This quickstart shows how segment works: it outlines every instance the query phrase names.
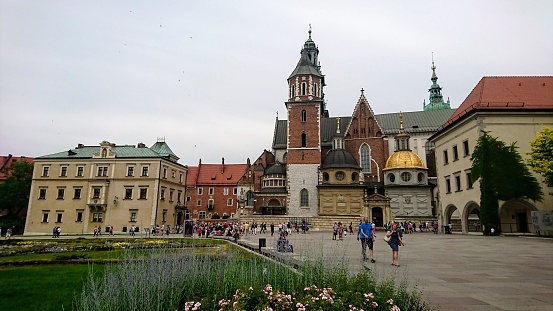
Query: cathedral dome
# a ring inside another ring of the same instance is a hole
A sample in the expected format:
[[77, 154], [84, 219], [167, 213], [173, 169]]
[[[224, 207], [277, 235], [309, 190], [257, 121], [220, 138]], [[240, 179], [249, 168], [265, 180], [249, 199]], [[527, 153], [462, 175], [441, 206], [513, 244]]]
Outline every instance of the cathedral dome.
[[286, 167], [279, 163], [275, 163], [275, 164], [269, 167], [265, 170], [265, 175], [278, 174], [286, 175]]
[[402, 151], [397, 151], [392, 154], [388, 159], [385, 166], [384, 170], [390, 169], [403, 168], [413, 168], [426, 169], [425, 165], [419, 155], [411, 151], [404, 150]]
[[329, 151], [325, 157], [320, 169], [337, 168], [343, 168], [358, 169], [362, 169], [358, 166], [357, 162], [351, 153], [342, 149], [334, 149]]

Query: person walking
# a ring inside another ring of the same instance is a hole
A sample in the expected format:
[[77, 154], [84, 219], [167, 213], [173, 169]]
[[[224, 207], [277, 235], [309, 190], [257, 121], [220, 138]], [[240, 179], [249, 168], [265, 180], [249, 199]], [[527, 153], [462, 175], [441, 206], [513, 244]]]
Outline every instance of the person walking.
[[338, 232], [338, 225], [336, 221], [333, 225], [333, 240], [336, 240]]
[[[362, 258], [364, 261], [370, 258], [371, 264], [376, 262], [373, 257], [373, 245], [372, 224], [368, 222], [368, 217], [364, 217], [363, 222], [359, 226], [359, 234], [357, 239], [361, 241], [362, 251]], [[369, 249], [369, 257], [367, 257], [366, 252], [367, 246]]]
[[386, 236], [390, 237], [390, 239], [389, 244], [392, 250], [392, 261], [391, 265], [393, 265], [399, 267], [400, 265], [398, 260], [399, 254], [399, 245], [404, 246], [401, 236], [398, 231], [398, 227], [397, 223], [393, 222], [389, 231], [387, 231]]
[[271, 223], [270, 227], [271, 235], [272, 237], [274, 233], [274, 227], [275, 229], [274, 223]]

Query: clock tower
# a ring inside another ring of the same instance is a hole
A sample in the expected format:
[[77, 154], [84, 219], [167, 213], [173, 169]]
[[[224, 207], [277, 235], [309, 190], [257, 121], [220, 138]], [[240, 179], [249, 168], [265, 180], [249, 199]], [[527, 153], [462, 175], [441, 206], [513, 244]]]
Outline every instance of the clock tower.
[[288, 99], [285, 103], [287, 110], [287, 166], [288, 187], [287, 196], [288, 215], [296, 217], [307, 217], [316, 216], [318, 211], [318, 199], [317, 186], [319, 182], [319, 168], [321, 164], [321, 126], [322, 118], [328, 117], [328, 113], [325, 108], [323, 87], [325, 87], [324, 76], [321, 72], [318, 57], [319, 50], [311, 38], [311, 29], [309, 29], [309, 37], [302, 48], [300, 59], [296, 67], [288, 78]]

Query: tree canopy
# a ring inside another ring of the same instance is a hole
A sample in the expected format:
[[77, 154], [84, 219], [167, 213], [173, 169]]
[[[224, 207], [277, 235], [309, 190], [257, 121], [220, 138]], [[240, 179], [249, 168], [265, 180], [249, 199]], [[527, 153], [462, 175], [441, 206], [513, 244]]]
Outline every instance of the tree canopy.
[[535, 201], [541, 201], [543, 194], [540, 185], [534, 177], [518, 152], [516, 142], [508, 145], [484, 131], [482, 136], [480, 136], [471, 157], [472, 164], [471, 171], [473, 182], [480, 180], [480, 187], [481, 195], [480, 200], [481, 218], [485, 235], [489, 234], [492, 227], [499, 234], [501, 229], [498, 208], [498, 200], [508, 201], [515, 199], [529, 199]]
[[540, 134], [536, 137], [534, 141], [530, 142], [531, 150], [528, 154], [530, 158], [526, 160], [528, 164], [532, 169], [533, 171], [541, 175], [545, 178], [545, 182], [549, 187], [553, 187], [553, 129], [545, 127]]
[[9, 167], [5, 167], [3, 171], [8, 177], [4, 183], [0, 184], [0, 210], [7, 210], [10, 216], [17, 216], [24, 219], [26, 215], [22, 212], [27, 208], [28, 204], [33, 172], [33, 164], [23, 161], [16, 162], [13, 162]]

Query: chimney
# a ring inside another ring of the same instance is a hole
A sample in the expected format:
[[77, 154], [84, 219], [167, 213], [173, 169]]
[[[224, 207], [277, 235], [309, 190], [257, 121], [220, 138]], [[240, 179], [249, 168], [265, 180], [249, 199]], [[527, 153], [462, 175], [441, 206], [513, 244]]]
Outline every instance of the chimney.
[[224, 157], [222, 157], [222, 163], [221, 172], [223, 175], [224, 171]]
[[138, 143], [138, 148], [146, 148], [145, 144], [143, 143]]

